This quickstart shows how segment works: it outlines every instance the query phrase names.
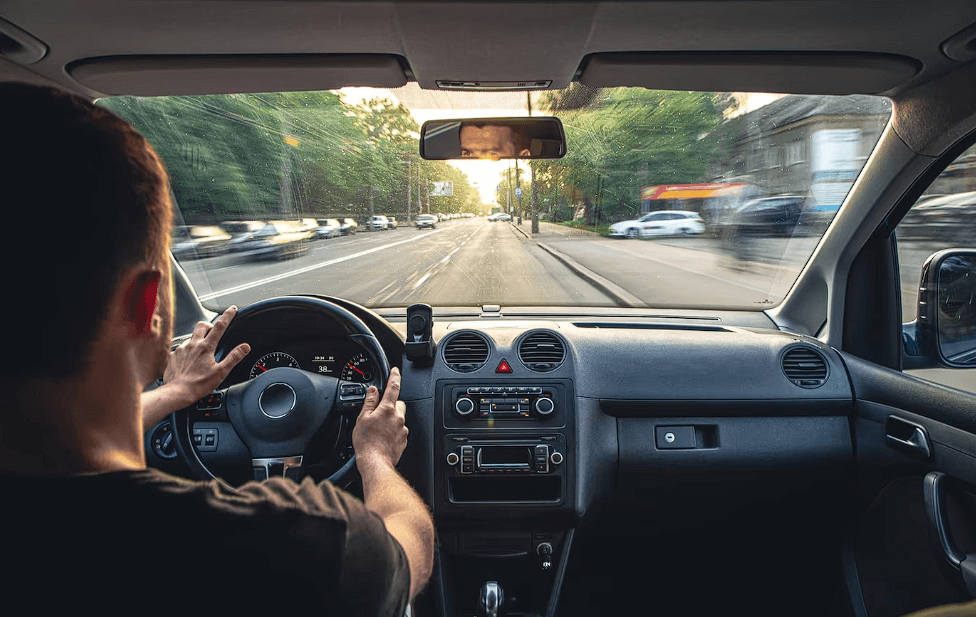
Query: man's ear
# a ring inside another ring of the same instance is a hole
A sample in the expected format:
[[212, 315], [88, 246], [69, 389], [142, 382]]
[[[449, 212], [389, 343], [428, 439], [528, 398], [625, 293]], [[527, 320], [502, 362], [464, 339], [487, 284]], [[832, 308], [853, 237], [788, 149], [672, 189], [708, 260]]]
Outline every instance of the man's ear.
[[531, 151], [528, 149], [522, 149], [518, 155], [520, 157], [530, 158], [531, 156]]
[[152, 335], [152, 325], [158, 297], [159, 286], [161, 281], [161, 271], [153, 269], [142, 269], [133, 273], [131, 278], [127, 279], [125, 290], [121, 298], [121, 314], [126, 322], [130, 324], [131, 330], [137, 337]]

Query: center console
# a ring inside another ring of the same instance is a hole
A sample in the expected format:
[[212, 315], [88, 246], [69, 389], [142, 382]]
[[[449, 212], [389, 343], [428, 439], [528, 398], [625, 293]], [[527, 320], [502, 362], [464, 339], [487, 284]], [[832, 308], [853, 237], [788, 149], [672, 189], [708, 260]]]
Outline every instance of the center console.
[[434, 506], [440, 542], [440, 579], [443, 583], [443, 614], [451, 617], [476, 615], [521, 616], [549, 615], [554, 608], [568, 555], [575, 518], [575, 446], [572, 381], [563, 379], [511, 380], [500, 382], [445, 380], [437, 381], [434, 441]]

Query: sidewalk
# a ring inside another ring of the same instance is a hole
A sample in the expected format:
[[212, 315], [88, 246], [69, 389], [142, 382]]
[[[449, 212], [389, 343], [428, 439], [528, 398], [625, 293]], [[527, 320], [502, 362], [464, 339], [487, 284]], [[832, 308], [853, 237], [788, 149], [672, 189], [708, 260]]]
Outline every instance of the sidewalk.
[[525, 235], [528, 239], [542, 239], [556, 237], [564, 237], [571, 236], [591, 238], [600, 238], [599, 234], [592, 232], [561, 225], [554, 224], [543, 221], [539, 222], [539, 233], [533, 234], [531, 231], [531, 218], [524, 218], [521, 225], [518, 224], [518, 220], [516, 217], [510, 224], [516, 229]]

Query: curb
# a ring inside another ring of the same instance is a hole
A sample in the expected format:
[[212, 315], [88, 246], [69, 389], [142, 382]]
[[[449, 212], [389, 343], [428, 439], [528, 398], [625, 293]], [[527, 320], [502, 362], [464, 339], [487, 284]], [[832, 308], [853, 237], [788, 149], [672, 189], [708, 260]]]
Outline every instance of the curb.
[[527, 239], [531, 239], [531, 235], [525, 231], [518, 225], [513, 222], [510, 222], [510, 225], [520, 233], [526, 237]]
[[647, 307], [646, 303], [614, 283], [586, 268], [571, 258], [563, 254], [545, 243], [537, 242], [538, 246], [551, 255], [593, 286], [613, 299], [621, 307]]

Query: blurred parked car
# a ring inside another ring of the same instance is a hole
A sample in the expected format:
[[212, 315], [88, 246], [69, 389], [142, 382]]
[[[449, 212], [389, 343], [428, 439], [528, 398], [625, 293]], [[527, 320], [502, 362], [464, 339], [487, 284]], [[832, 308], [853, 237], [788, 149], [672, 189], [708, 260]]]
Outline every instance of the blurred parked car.
[[398, 225], [398, 222], [394, 216], [390, 215], [388, 217], [387, 215], [388, 223], [388, 228], [393, 229], [397, 229]]
[[489, 216], [487, 220], [491, 222], [500, 221], [511, 221], [512, 219], [511, 215], [505, 213], [496, 213]]
[[308, 249], [308, 243], [312, 240], [313, 232], [301, 221], [271, 221], [255, 234], [247, 244], [243, 254], [247, 258], [256, 260], [267, 259], [274, 259], [278, 260], [297, 257], [306, 253]]
[[941, 242], [945, 240], [968, 247], [976, 236], [976, 192], [967, 192], [934, 197], [921, 201], [911, 209], [899, 225], [898, 232], [899, 239], [928, 240], [937, 239]]
[[172, 251], [175, 257], [179, 260], [203, 258], [226, 253], [228, 249], [228, 244], [232, 236], [219, 226], [182, 226], [175, 229], [173, 234]]
[[[750, 200], [735, 209], [731, 217], [730, 224], [736, 233], [750, 233], [755, 236], [789, 236], [793, 234], [801, 220], [805, 200], [803, 196], [789, 195], [782, 195]], [[814, 220], [807, 221], [812, 224]]]
[[354, 219], [350, 218], [344, 218], [341, 223], [340, 228], [340, 233], [343, 235], [353, 235], [357, 232], [358, 228], [358, 223]]
[[619, 222], [610, 226], [610, 236], [633, 238], [655, 236], [682, 235], [693, 235], [704, 234], [705, 226], [700, 216], [696, 212], [676, 211], [654, 211], [646, 214], [638, 219]]
[[387, 217], [383, 215], [376, 215], [371, 218], [369, 225], [369, 230], [385, 230], [390, 229], [390, 225], [389, 221]]
[[221, 227], [232, 236], [227, 245], [228, 252], [237, 252], [243, 250], [247, 243], [253, 236], [258, 231], [264, 227], [265, 223], [260, 221], [230, 221], [221, 223]]
[[418, 229], [422, 229], [426, 228], [435, 229], [438, 221], [437, 217], [435, 215], [427, 214], [420, 214], [415, 219], [415, 224]]
[[319, 219], [315, 235], [319, 239], [332, 238], [340, 235], [341, 224], [337, 219], [331, 218], [333, 219]]

